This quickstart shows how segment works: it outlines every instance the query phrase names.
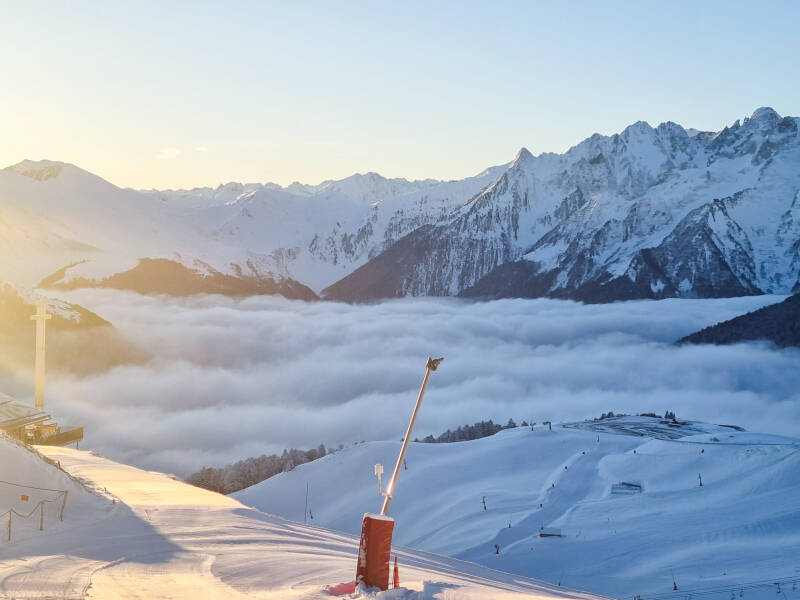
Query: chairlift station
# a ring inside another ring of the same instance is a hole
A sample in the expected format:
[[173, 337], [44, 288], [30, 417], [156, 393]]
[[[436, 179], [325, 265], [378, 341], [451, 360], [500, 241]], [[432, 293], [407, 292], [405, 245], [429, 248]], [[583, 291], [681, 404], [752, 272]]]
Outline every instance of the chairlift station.
[[36, 321], [35, 386], [35, 407], [0, 392], [0, 430], [11, 437], [28, 444], [59, 446], [65, 446], [73, 443], [78, 444], [83, 438], [83, 428], [61, 428], [44, 409], [45, 353], [46, 321], [52, 317], [47, 311], [46, 301], [38, 301], [36, 314], [31, 316], [31, 320]]

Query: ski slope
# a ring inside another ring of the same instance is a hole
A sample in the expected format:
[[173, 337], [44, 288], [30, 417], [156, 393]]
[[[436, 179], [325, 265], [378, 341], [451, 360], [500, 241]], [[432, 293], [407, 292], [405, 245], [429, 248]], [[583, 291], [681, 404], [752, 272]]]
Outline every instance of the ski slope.
[[[0, 598], [118, 599], [196, 599], [217, 598], [310, 599], [330, 597], [326, 587], [354, 579], [357, 540], [350, 535], [291, 522], [247, 508], [234, 499], [184, 484], [170, 476], [122, 465], [84, 451], [47, 447], [37, 449], [65, 469], [60, 471], [29, 450], [0, 437], [0, 474], [39, 484], [70, 486], [77, 500], [59, 529], [32, 532], [11, 542], [0, 542]], [[382, 593], [360, 590], [346, 597], [411, 600], [434, 599], [595, 598], [585, 594], [494, 571], [478, 565], [436, 555], [398, 549], [402, 587]]]
[[[517, 427], [480, 440], [443, 444], [412, 443], [389, 513], [396, 518], [395, 539], [397, 544], [458, 557], [498, 569], [616, 597], [673, 593], [673, 574], [679, 590], [727, 590], [712, 596], [729, 600], [731, 585], [737, 592], [747, 583], [766, 579], [790, 581], [785, 597], [800, 599], [800, 442], [796, 439], [744, 432], [728, 427], [694, 422], [678, 428], [647, 417], [625, 417], [546, 428]], [[376, 511], [381, 505], [372, 464], [382, 462], [390, 472], [399, 447], [398, 441], [359, 444], [274, 477], [233, 495], [243, 503], [302, 522], [307, 483], [314, 523], [352, 533], [358, 532], [364, 505]], [[641, 493], [611, 494], [612, 486], [624, 482], [641, 485]], [[773, 584], [751, 589], [746, 598], [775, 596]], [[563, 537], [539, 537], [542, 532], [560, 532]]]

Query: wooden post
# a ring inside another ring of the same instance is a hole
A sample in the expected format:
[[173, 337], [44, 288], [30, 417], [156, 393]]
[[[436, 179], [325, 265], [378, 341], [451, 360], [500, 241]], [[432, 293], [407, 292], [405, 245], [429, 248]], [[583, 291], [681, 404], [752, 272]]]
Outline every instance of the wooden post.
[[40, 531], [43, 531], [44, 521], [44, 505], [45, 503], [43, 499], [41, 502], [40, 500]]
[[68, 491], [64, 490], [66, 491], [63, 491], [63, 499], [61, 508], [60, 513], [60, 521], [63, 521], [64, 517], [64, 513], [67, 500]]
[[10, 509], [8, 513], [9, 514], [8, 525], [8, 539], [9, 543], [11, 541], [12, 523], [12, 512]]

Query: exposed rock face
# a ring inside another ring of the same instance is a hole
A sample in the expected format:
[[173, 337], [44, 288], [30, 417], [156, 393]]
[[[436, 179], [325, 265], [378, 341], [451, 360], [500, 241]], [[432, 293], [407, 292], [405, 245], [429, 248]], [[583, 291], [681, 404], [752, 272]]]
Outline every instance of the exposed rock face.
[[676, 123], [663, 123], [654, 129], [641, 121], [610, 137], [594, 135], [562, 155], [544, 154], [534, 158], [525, 148], [497, 180], [460, 209], [434, 225], [416, 230], [322, 293], [327, 298], [350, 301], [410, 295], [457, 295], [489, 298], [550, 296], [601, 302], [632, 298], [715, 297], [767, 293], [787, 293], [797, 288], [800, 265], [800, 144], [797, 118], [782, 118], [769, 107], [756, 110], [752, 117], [716, 133], [689, 133]]
[[234, 275], [217, 272], [205, 264], [203, 269], [192, 269], [177, 262], [165, 259], [142, 259], [136, 267], [100, 280], [74, 278], [64, 282], [53, 283], [51, 287], [55, 289], [73, 289], [89, 287], [98, 287], [129, 290], [145, 294], [165, 294], [177, 296], [183, 296], [202, 293], [232, 295], [277, 294], [290, 299], [311, 300], [318, 299], [317, 295], [308, 287], [290, 278], [277, 279], [249, 276], [239, 273]]

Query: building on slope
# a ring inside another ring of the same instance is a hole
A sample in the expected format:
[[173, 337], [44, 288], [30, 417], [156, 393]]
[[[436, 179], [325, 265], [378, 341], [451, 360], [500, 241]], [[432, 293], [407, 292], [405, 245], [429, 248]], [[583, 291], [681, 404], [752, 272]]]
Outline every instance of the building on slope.
[[11, 437], [29, 444], [60, 446], [65, 446], [72, 443], [78, 444], [83, 438], [83, 427], [63, 428], [53, 421], [50, 415], [42, 410], [35, 408], [4, 393], [0, 392], [0, 431], [4, 432]]

